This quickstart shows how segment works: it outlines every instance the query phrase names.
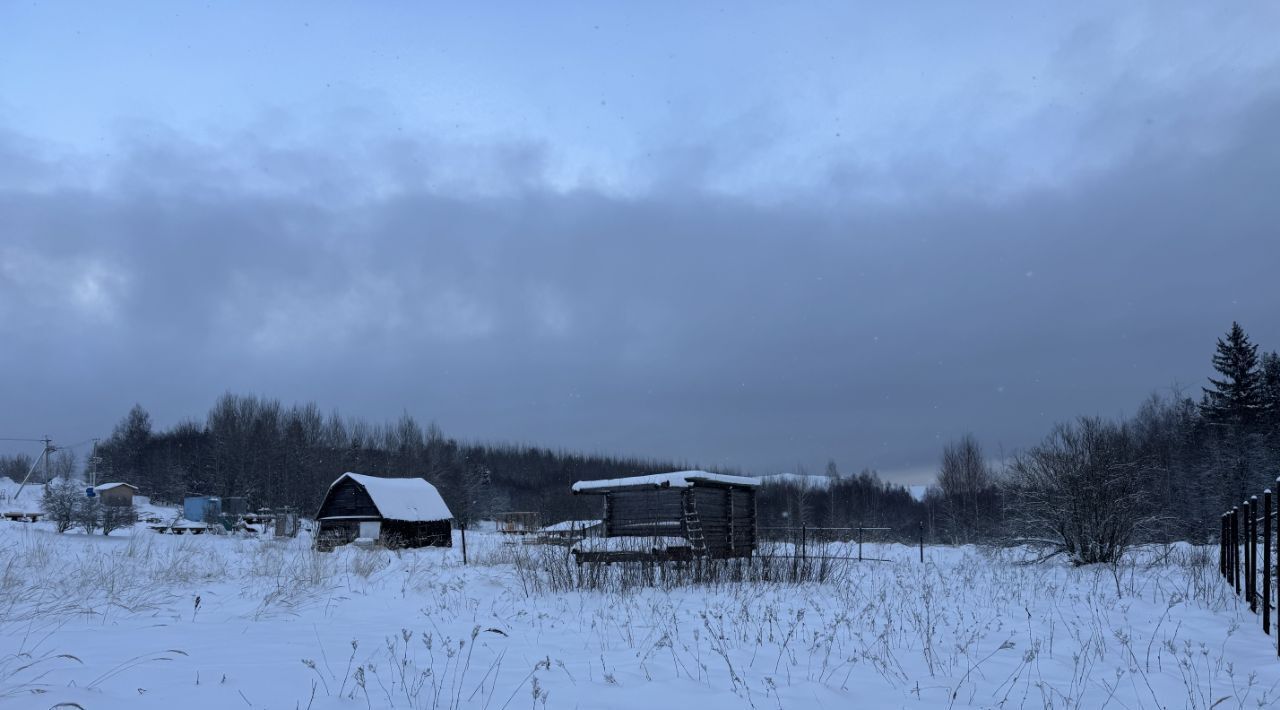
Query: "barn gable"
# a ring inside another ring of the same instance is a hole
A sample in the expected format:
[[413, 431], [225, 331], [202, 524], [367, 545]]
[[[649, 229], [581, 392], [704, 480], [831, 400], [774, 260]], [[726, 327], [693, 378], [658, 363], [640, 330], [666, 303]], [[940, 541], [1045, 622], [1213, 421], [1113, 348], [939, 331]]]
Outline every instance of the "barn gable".
[[319, 526], [315, 544], [318, 549], [329, 550], [360, 538], [376, 539], [388, 547], [452, 546], [451, 524], [452, 514], [434, 486], [421, 478], [381, 478], [348, 472], [339, 477], [330, 487], [316, 515]]
[[411, 522], [427, 522], [453, 519], [452, 514], [434, 486], [422, 478], [383, 478], [348, 472], [332, 483], [316, 519], [336, 518], [355, 519], [378, 519]]

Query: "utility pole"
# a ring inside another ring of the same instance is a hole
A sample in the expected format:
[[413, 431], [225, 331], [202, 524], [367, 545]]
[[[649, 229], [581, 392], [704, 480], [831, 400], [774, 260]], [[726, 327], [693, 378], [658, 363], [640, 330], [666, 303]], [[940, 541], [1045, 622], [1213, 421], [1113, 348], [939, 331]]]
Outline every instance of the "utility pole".
[[96, 449], [99, 439], [94, 437], [92, 453], [89, 461], [90, 479], [89, 483], [90, 487], [96, 487], [97, 468], [102, 459], [96, 455]]
[[45, 445], [45, 448], [43, 453], [44, 461], [44, 481], [47, 485], [50, 481], [50, 468], [49, 455], [53, 450], [50, 438], [46, 435], [43, 440]]
[[14, 494], [13, 499], [16, 500], [20, 496], [32, 475], [41, 464], [43, 459], [45, 478], [46, 485], [48, 483], [49, 469], [49, 453], [57, 450], [51, 445], [51, 441], [47, 436], [43, 439], [37, 441], [44, 441], [45, 446], [39, 458], [34, 462], [19, 486], [18, 491]]

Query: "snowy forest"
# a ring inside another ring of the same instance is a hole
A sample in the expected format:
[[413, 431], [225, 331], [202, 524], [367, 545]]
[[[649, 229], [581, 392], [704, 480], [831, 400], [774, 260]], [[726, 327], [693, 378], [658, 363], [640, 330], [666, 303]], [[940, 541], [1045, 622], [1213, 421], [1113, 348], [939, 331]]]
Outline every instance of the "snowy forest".
[[[1204, 540], [1214, 532], [1218, 514], [1270, 485], [1280, 470], [1280, 354], [1260, 351], [1240, 325], [1234, 323], [1211, 357], [1215, 374], [1195, 393], [1153, 394], [1124, 421], [1085, 417], [1058, 425], [1039, 444], [994, 461], [978, 436], [966, 436], [945, 446], [936, 482], [921, 499], [867, 468], [856, 474], [842, 472], [833, 460], [814, 484], [799, 483], [796, 476], [770, 480], [759, 495], [759, 524], [763, 527], [892, 527], [890, 538], [915, 539], [922, 521], [929, 541], [957, 543], [1063, 539], [1082, 511], [1104, 511], [1120, 523], [1114, 530], [1092, 531], [1094, 537], [1110, 538], [1121, 547], [1137, 541]], [[291, 506], [309, 513], [335, 478], [349, 469], [376, 475], [420, 475], [435, 483], [457, 516], [467, 522], [505, 511], [539, 511], [547, 521], [596, 516], [598, 500], [569, 495], [572, 482], [689, 468], [687, 463], [567, 452], [527, 445], [470, 443], [446, 437], [434, 423], [424, 427], [407, 413], [386, 426], [325, 413], [314, 403], [286, 406], [274, 399], [227, 393], [217, 401], [202, 422], [189, 420], [159, 431], [142, 405], [133, 407], [98, 448], [98, 480], [123, 479], [138, 485], [157, 502], [174, 503], [189, 495], [245, 496], [253, 507]], [[0, 459], [0, 474], [17, 479], [31, 464], [29, 457]], [[53, 475], [74, 471], [79, 463], [66, 455], [54, 458]]]

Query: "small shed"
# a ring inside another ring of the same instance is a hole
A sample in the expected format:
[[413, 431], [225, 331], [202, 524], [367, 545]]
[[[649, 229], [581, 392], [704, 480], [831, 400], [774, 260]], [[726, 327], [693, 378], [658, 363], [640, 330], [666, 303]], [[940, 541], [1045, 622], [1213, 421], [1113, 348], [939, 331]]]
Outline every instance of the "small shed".
[[[603, 534], [605, 538], [632, 537], [663, 538], [665, 554], [670, 557], [680, 556], [726, 558], [751, 556], [757, 545], [756, 516], [756, 489], [759, 485], [758, 479], [701, 471], [682, 471], [669, 473], [614, 479], [576, 482], [572, 487], [574, 494], [602, 495], [603, 499]], [[611, 561], [609, 552], [579, 552], [578, 561]], [[670, 544], [672, 537], [686, 542], [683, 547]]]
[[184, 498], [183, 517], [188, 521], [201, 523], [214, 522], [218, 521], [222, 514], [222, 499], [218, 496], [189, 496]]
[[102, 505], [113, 507], [127, 507], [133, 505], [133, 499], [139, 490], [136, 486], [122, 482], [113, 482], [94, 486], [94, 491], [99, 498]]
[[538, 532], [541, 527], [541, 513], [536, 511], [509, 511], [496, 514], [495, 519], [497, 532], [508, 534], [532, 534]]
[[327, 550], [362, 538], [380, 541], [386, 547], [399, 548], [452, 545], [452, 514], [435, 487], [422, 478], [383, 478], [348, 472], [339, 477], [330, 487], [316, 515], [318, 525], [315, 541], [316, 549]]
[[603, 536], [604, 525], [602, 520], [566, 520], [542, 528], [539, 532], [539, 536], [545, 540], [552, 541], [574, 541], [589, 537], [599, 537]]

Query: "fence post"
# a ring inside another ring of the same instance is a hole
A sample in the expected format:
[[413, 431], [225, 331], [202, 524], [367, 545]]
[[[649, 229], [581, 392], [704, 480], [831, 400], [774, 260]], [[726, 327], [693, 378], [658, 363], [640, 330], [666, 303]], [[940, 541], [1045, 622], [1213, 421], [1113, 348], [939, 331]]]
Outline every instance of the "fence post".
[[466, 535], [466, 523], [460, 521], [459, 525], [461, 534], [462, 556], [464, 566], [468, 564], [467, 556]]
[[919, 550], [920, 562], [924, 563], [924, 525], [923, 521], [919, 521]]
[[1231, 520], [1230, 524], [1232, 555], [1232, 584], [1234, 588], [1234, 592], [1239, 596], [1241, 592], [1240, 585], [1240, 566], [1239, 543], [1239, 506], [1233, 506], [1231, 513]]
[[863, 528], [860, 526], [858, 529], [858, 560], [861, 562], [863, 559]]
[[806, 558], [807, 550], [807, 524], [801, 526], [801, 558], [802, 560]]
[[1226, 577], [1226, 548], [1225, 544], [1226, 528], [1226, 519], [1224, 513], [1220, 518], [1220, 572], [1221, 576]]
[[1234, 577], [1235, 596], [1240, 596], [1240, 582], [1243, 582], [1244, 572], [1242, 568], [1244, 560], [1240, 559], [1240, 505], [1231, 505], [1231, 554], [1234, 570], [1230, 575]]
[[1250, 498], [1249, 506], [1250, 510], [1250, 524], [1249, 541], [1251, 566], [1250, 585], [1250, 609], [1257, 614], [1258, 580], [1258, 518], [1260, 509], [1259, 498], [1255, 495]]
[[1262, 578], [1263, 582], [1262, 593], [1262, 620], [1264, 632], [1270, 635], [1271, 631], [1270, 617], [1271, 613], [1272, 559], [1271, 545], [1272, 531], [1272, 492], [1270, 488], [1264, 490], [1263, 519], [1263, 547]]

